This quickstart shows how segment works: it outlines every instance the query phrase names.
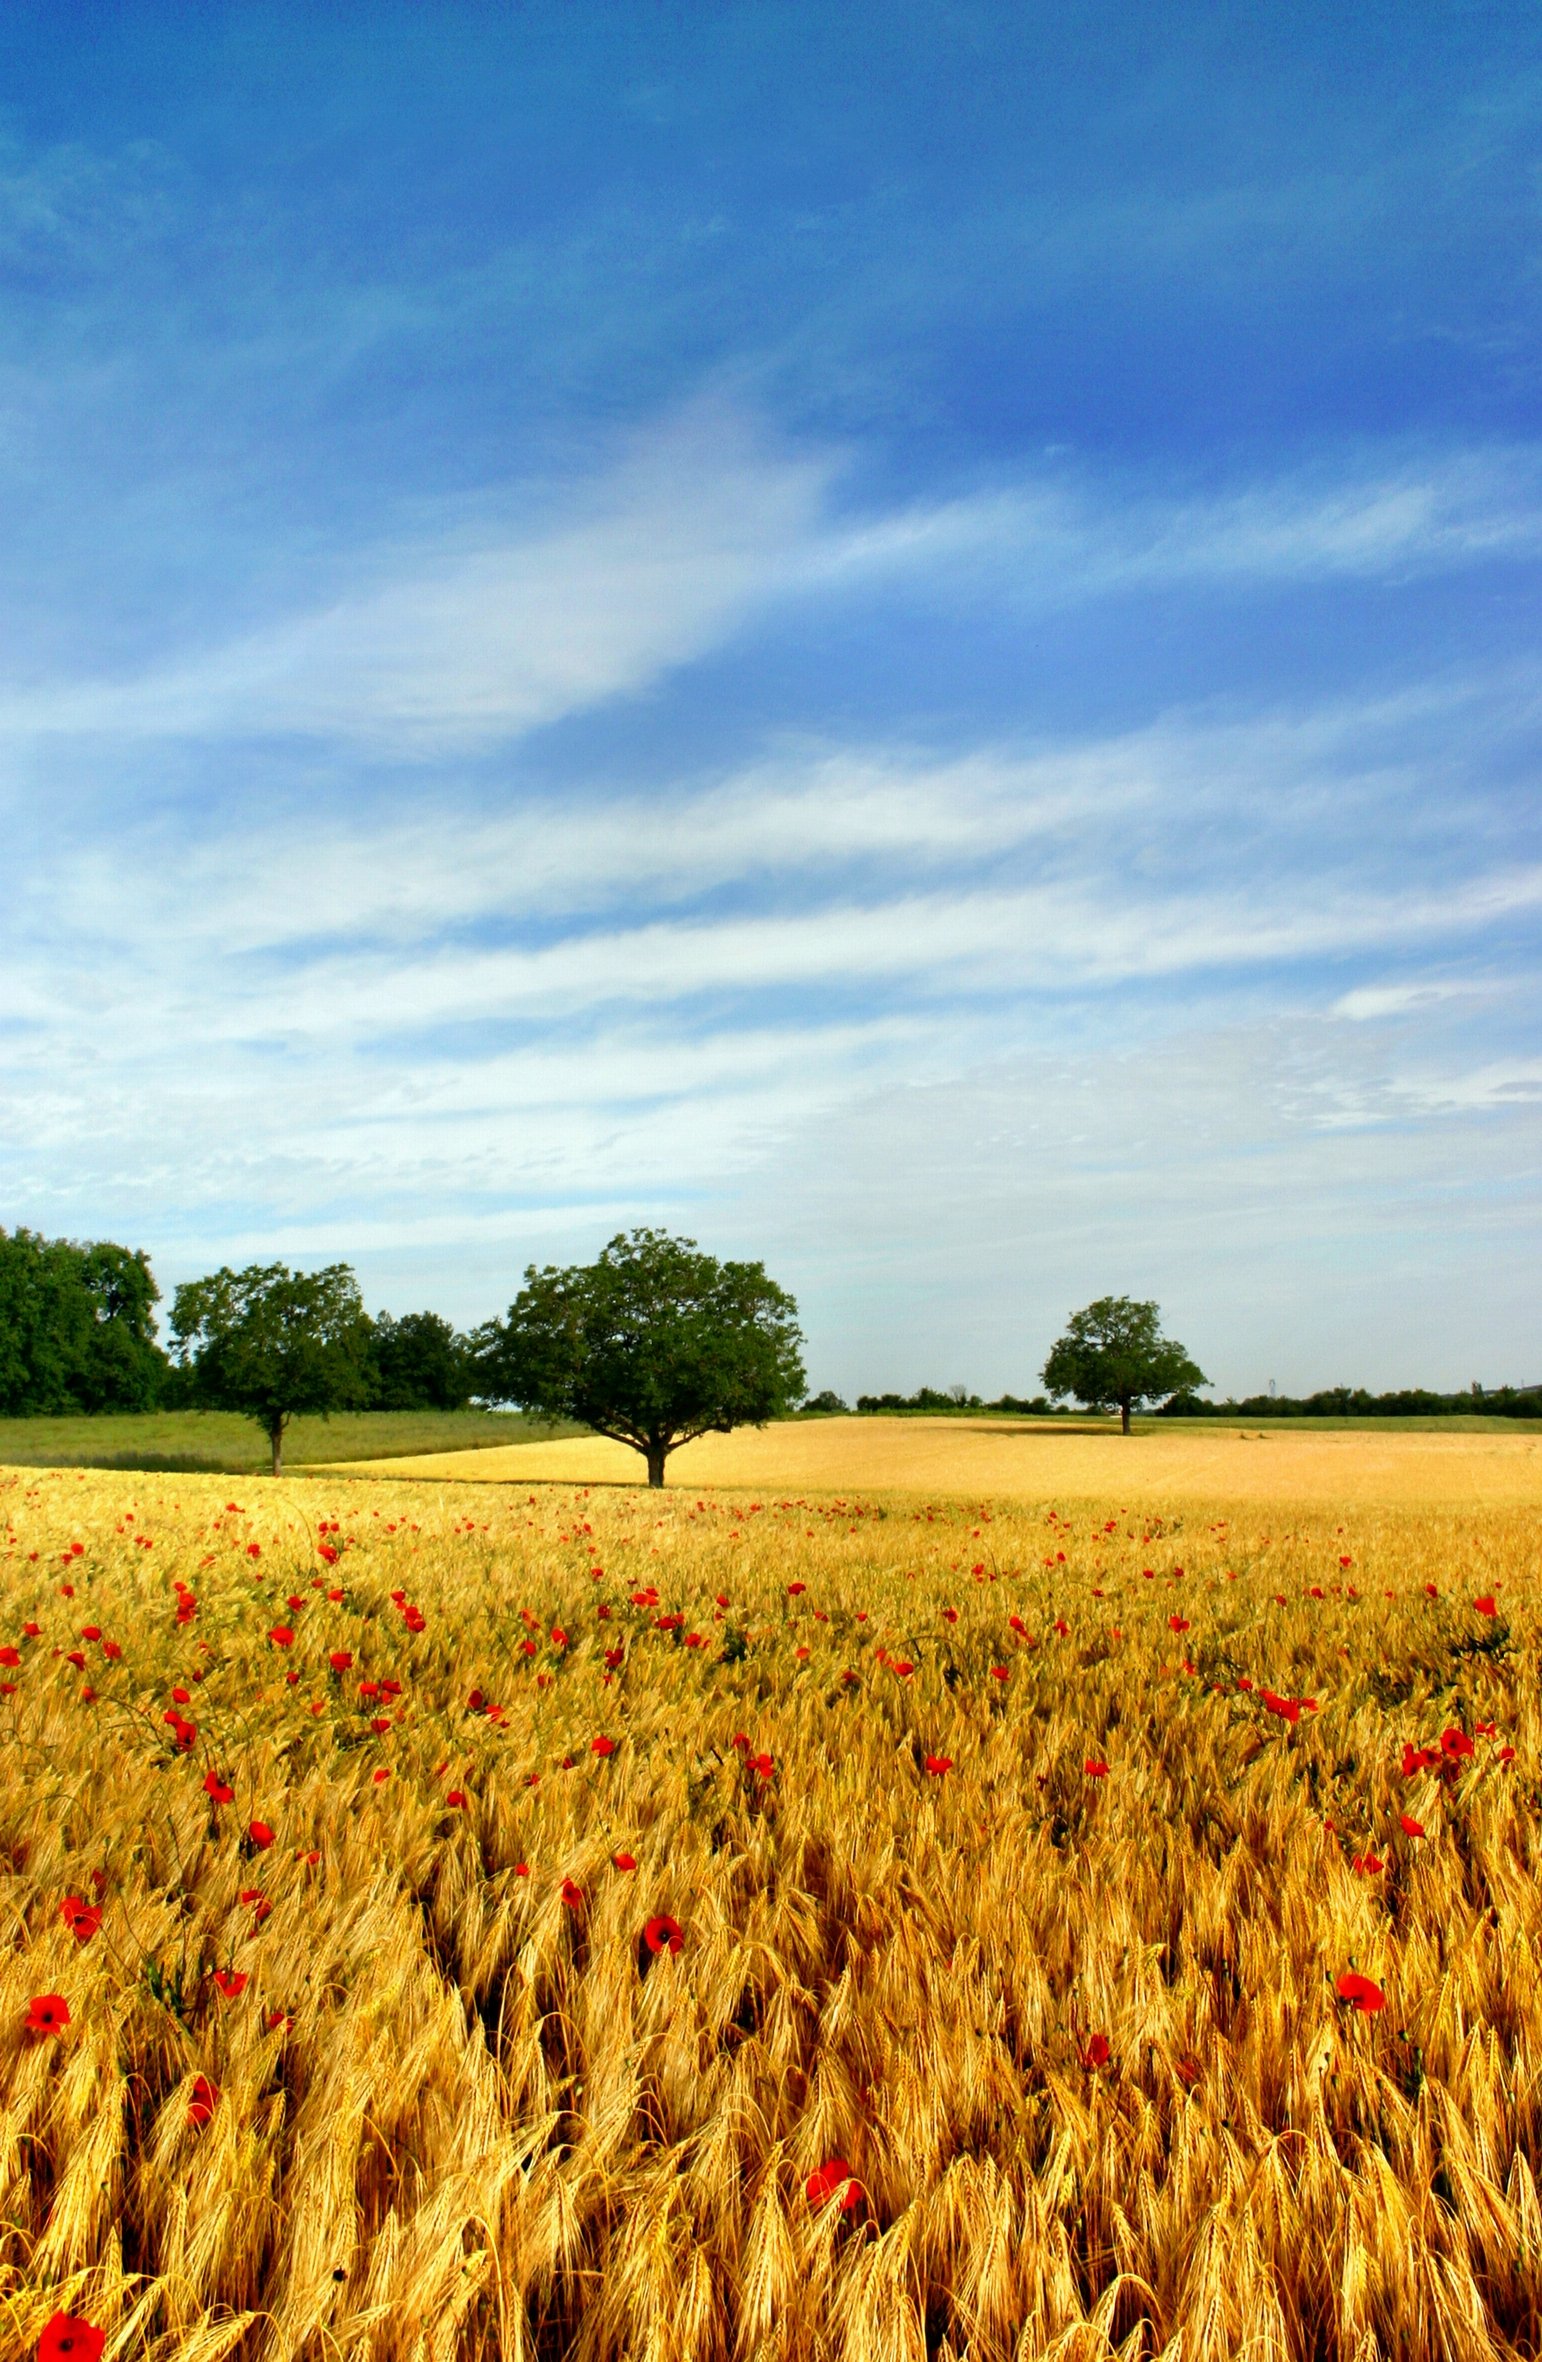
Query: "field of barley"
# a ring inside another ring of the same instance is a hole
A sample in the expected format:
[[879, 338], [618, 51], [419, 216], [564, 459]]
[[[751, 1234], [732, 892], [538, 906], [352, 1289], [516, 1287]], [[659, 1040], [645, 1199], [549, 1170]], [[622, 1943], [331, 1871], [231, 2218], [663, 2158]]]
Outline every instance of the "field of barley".
[[1169, 2362], [1468, 2362], [1542, 2352], [1539, 1468], [1450, 1498], [1450, 1475], [1301, 1496], [1144, 1487], [1139, 1438], [1078, 1493], [731, 1490], [319, 1476], [286, 1480], [0, 1470], [0, 1901], [0, 2360], [354, 2361], [899, 2362], [1167, 2356]]

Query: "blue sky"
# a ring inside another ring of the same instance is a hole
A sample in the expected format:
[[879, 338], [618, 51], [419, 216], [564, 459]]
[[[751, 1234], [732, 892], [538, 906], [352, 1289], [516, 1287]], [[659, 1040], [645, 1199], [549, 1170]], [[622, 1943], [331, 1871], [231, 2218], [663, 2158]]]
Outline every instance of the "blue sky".
[[352, 1260], [372, 1305], [481, 1318], [509, 1302], [526, 1262], [588, 1257], [616, 1228], [651, 1220], [767, 1263], [802, 1304], [815, 1384], [1028, 1390], [1066, 1312], [1099, 1292], [1151, 1295], [1221, 1389], [1542, 1378], [1542, 1032], [1540, 996], [1542, 26], [1529, 8], [879, 6], [241, 7], [10, 8], [0, 102], [0, 1221], [148, 1244], [165, 1287], [225, 1259]]

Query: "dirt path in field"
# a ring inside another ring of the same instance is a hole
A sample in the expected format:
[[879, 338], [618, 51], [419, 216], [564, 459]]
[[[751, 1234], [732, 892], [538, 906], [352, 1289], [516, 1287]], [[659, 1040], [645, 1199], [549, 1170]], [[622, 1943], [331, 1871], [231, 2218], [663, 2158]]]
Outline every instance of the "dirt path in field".
[[[1542, 1506], [1542, 1437], [1433, 1432], [1309, 1432], [1248, 1429], [1121, 1436], [981, 1420], [850, 1417], [786, 1424], [702, 1438], [671, 1456], [670, 1489], [735, 1488], [779, 1493], [913, 1491], [921, 1494], [1031, 1499], [1207, 1497], [1224, 1501], [1341, 1502], [1346, 1504]], [[640, 1456], [602, 1438], [578, 1439], [337, 1466], [332, 1472], [506, 1483], [634, 1484], [643, 1478]]]

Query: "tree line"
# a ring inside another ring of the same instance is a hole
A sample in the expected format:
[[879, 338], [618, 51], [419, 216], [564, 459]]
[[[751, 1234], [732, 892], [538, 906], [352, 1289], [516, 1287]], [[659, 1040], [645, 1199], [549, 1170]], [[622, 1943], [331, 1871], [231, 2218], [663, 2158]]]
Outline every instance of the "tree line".
[[[156, 1333], [155, 1308], [162, 1296], [145, 1252], [111, 1243], [48, 1239], [26, 1228], [0, 1232], [0, 1416], [72, 1415], [199, 1407], [200, 1393], [193, 1368], [164, 1347]], [[435, 1312], [367, 1316], [349, 1271], [340, 1315], [346, 1335], [347, 1403], [334, 1406], [397, 1411], [465, 1409], [479, 1393], [479, 1344]], [[302, 1288], [301, 1297], [315, 1307], [329, 1291]], [[309, 1317], [298, 1301], [291, 1319]]]
[[[435, 1313], [369, 1316], [352, 1269], [341, 1263], [304, 1273], [276, 1263], [221, 1270], [177, 1287], [171, 1308], [169, 1352], [156, 1339], [154, 1308], [161, 1295], [144, 1251], [0, 1230], [0, 1415], [194, 1407], [237, 1411], [261, 1423], [279, 1474], [284, 1433], [294, 1416], [353, 1409], [446, 1410], [504, 1402], [617, 1439], [642, 1454], [650, 1485], [662, 1485], [667, 1456], [686, 1440], [803, 1411], [843, 1411], [839, 1396], [807, 1394], [795, 1300], [755, 1262], [719, 1261], [690, 1241], [645, 1227], [614, 1237], [591, 1265], [529, 1268], [507, 1315], [464, 1335]], [[1356, 1415], [1388, 1406], [1403, 1414], [1493, 1406], [1542, 1413], [1541, 1389], [1449, 1397], [1412, 1389], [1391, 1398], [1338, 1389], [1290, 1405], [1268, 1397], [1215, 1407], [1196, 1393], [1210, 1382], [1182, 1345], [1164, 1334], [1157, 1303], [1109, 1295], [1073, 1313], [1040, 1371], [1044, 1395], [983, 1403], [963, 1387], [859, 1398], [858, 1409], [1042, 1411], [1069, 1397], [1089, 1411], [1117, 1411], [1127, 1436], [1136, 1410], [1153, 1402], [1164, 1415]]]
[[1542, 1419], [1542, 1386], [1485, 1388], [1475, 1382], [1470, 1388], [1453, 1394], [1412, 1387], [1374, 1394], [1362, 1388], [1334, 1387], [1300, 1397], [1267, 1394], [1213, 1402], [1186, 1391], [1175, 1394], [1158, 1408], [1157, 1416], [1187, 1419], [1210, 1417], [1251, 1422], [1273, 1418], [1344, 1419], [1456, 1416], [1513, 1417], [1519, 1419]]
[[531, 1268], [507, 1315], [462, 1336], [437, 1314], [369, 1317], [352, 1268], [340, 1262], [306, 1273], [275, 1263], [222, 1269], [177, 1287], [170, 1310], [169, 1352], [154, 1333], [159, 1290], [143, 1251], [49, 1239], [21, 1228], [0, 1236], [0, 1415], [196, 1408], [235, 1411], [260, 1423], [280, 1474], [284, 1434], [294, 1416], [363, 1409], [459, 1409], [474, 1401], [512, 1404], [619, 1439], [643, 1455], [650, 1485], [662, 1485], [667, 1454], [692, 1437], [787, 1415], [807, 1393], [794, 1300], [755, 1263], [716, 1260], [694, 1244], [648, 1228], [614, 1238], [591, 1266]]

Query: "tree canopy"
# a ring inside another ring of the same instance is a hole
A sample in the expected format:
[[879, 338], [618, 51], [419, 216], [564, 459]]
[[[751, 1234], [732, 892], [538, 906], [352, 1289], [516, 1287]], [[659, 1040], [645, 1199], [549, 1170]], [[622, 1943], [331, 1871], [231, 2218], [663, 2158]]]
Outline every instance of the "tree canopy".
[[1120, 1409], [1122, 1433], [1130, 1433], [1132, 1410], [1141, 1403], [1209, 1383], [1182, 1345], [1161, 1335], [1159, 1306], [1153, 1301], [1139, 1301], [1124, 1296], [1101, 1298], [1071, 1316], [1065, 1334], [1055, 1343], [1040, 1375], [1053, 1398], [1072, 1397], [1090, 1409]]
[[194, 1398], [201, 1406], [247, 1413], [261, 1424], [271, 1443], [273, 1475], [281, 1474], [283, 1433], [295, 1413], [322, 1414], [368, 1403], [373, 1388], [372, 1331], [352, 1269], [339, 1263], [308, 1274], [276, 1264], [221, 1271], [177, 1288], [171, 1311], [175, 1355], [190, 1371]]
[[689, 1241], [646, 1227], [613, 1238], [592, 1265], [530, 1268], [506, 1319], [480, 1332], [480, 1392], [555, 1417], [578, 1421], [643, 1453], [650, 1486], [662, 1485], [668, 1452], [696, 1436], [782, 1416], [800, 1400], [805, 1386], [796, 1305], [757, 1262], [719, 1261]]
[[374, 1375], [369, 1407], [386, 1411], [464, 1409], [470, 1400], [474, 1382], [473, 1358], [467, 1342], [445, 1318], [432, 1312], [411, 1313], [397, 1317], [381, 1311], [374, 1321], [372, 1347]]
[[167, 1364], [155, 1340], [153, 1307], [160, 1297], [146, 1254], [114, 1243], [49, 1239], [23, 1227], [0, 1232], [0, 1416], [147, 1410], [159, 1401]]

